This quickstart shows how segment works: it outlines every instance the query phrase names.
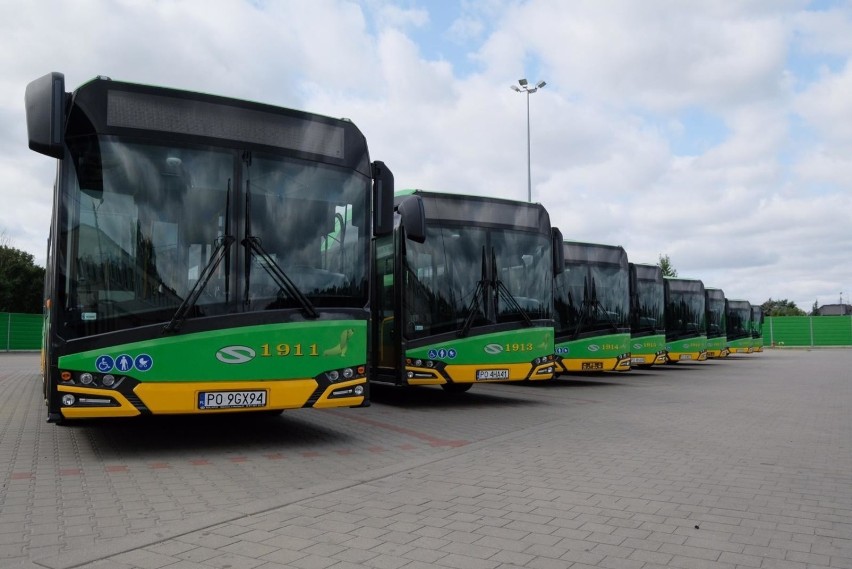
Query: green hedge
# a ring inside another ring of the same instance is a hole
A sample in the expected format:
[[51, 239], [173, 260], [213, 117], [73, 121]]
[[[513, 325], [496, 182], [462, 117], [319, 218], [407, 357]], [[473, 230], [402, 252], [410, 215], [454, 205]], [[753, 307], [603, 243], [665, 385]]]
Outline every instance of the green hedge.
[[843, 346], [852, 346], [852, 316], [790, 316], [786, 317], [767, 317], [763, 327], [764, 342], [766, 346], [809, 346], [820, 347]]
[[41, 350], [42, 336], [43, 316], [39, 314], [5, 313], [0, 313], [0, 351], [35, 350]]

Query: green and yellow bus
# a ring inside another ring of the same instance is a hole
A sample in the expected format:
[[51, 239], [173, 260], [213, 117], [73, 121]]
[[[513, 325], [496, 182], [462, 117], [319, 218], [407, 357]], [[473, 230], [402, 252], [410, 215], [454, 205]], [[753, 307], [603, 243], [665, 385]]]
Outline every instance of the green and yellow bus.
[[752, 321], [751, 323], [752, 314], [751, 305], [748, 301], [727, 299], [726, 302], [727, 326], [727, 340], [729, 352], [733, 354], [749, 354], [753, 352]]
[[372, 237], [392, 231], [393, 176], [382, 163], [369, 161], [365, 137], [352, 122], [262, 104], [167, 88], [139, 85], [99, 77], [66, 94], [63, 74], [51, 73], [28, 84], [25, 97], [30, 149], [58, 160], [47, 258], [43, 368], [44, 394], [49, 421], [165, 414], [207, 414], [368, 405], [367, 365], [370, 249]]
[[704, 361], [707, 357], [707, 338], [705, 298], [705, 289], [702, 280], [671, 277], [664, 277], [667, 363], [676, 363], [682, 361]]
[[665, 305], [664, 282], [661, 266], [655, 265], [629, 263], [630, 313], [630, 345], [631, 367], [649, 367], [656, 364], [664, 364], [667, 360], [664, 309]]
[[753, 352], [763, 352], [764, 345], [763, 332], [764, 317], [762, 307], [758, 305], [751, 305], [751, 321], [753, 342], [752, 344]]
[[576, 372], [629, 371], [631, 362], [630, 343], [630, 310], [629, 267], [627, 255], [623, 247], [570, 241], [564, 241], [564, 270], [556, 276], [555, 297], [557, 374]]
[[705, 288], [705, 300], [707, 331], [707, 357], [715, 359], [727, 357], [728, 353], [726, 334], [727, 328], [727, 323], [724, 291], [717, 288]]
[[397, 193], [394, 233], [375, 240], [373, 361], [371, 381], [397, 386], [439, 385], [447, 392], [464, 392], [477, 383], [552, 379], [554, 372], [553, 290], [554, 271], [561, 266], [561, 256], [555, 253], [554, 242], [561, 244], [561, 234], [551, 226], [548, 212], [539, 204], [492, 198], [414, 190]]

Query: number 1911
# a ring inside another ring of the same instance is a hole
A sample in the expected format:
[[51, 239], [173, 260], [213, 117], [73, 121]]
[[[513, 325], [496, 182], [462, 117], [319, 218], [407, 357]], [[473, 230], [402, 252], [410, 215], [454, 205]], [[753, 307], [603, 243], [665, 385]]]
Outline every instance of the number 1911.
[[303, 351], [303, 346], [301, 343], [293, 344], [282, 343], [274, 346], [274, 348], [269, 344], [262, 344], [261, 357], [270, 357], [274, 356], [283, 357], [291, 356], [300, 357], [305, 355], [314, 357], [318, 356], [318, 348], [317, 344], [311, 344], [307, 347], [307, 353]]

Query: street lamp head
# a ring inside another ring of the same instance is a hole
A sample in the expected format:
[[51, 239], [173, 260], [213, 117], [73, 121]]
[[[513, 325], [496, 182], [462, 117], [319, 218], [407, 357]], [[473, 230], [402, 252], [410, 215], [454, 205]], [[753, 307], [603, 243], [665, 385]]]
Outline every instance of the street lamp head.
[[510, 88], [515, 91], [517, 92], [521, 92], [521, 89], [516, 85], [511, 85]]
[[520, 79], [519, 78], [518, 82], [522, 87], [526, 86], [528, 83], [526, 79], [524, 78]]
[[542, 80], [543, 81], [539, 81], [536, 86], [538, 88], [543, 88], [546, 84], [546, 82]]

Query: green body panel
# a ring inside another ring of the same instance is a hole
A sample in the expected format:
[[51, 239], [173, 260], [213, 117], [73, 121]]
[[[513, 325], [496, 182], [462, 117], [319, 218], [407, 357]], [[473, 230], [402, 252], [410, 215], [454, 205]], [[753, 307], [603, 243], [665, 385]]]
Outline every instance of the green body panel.
[[706, 349], [709, 351], [723, 351], [727, 344], [727, 338], [723, 336], [722, 337], [708, 338], [706, 342]]
[[754, 340], [749, 337], [728, 341], [727, 343], [728, 349], [735, 350], [744, 352], [752, 349], [753, 344]]
[[[345, 320], [264, 325], [164, 337], [59, 357], [59, 369], [128, 375], [142, 382], [170, 382], [301, 379], [315, 376], [329, 369], [362, 366], [366, 364], [367, 322], [363, 320]], [[103, 369], [111, 361], [115, 363], [111, 369]]]
[[539, 327], [515, 330], [457, 339], [407, 350], [405, 358], [437, 360], [452, 365], [528, 363], [538, 357], [545, 357], [554, 354], [554, 333], [552, 327]]
[[666, 344], [667, 351], [671, 353], [696, 353], [706, 350], [707, 340], [706, 336], [699, 336], [691, 338], [671, 341]]
[[647, 355], [656, 355], [657, 353], [666, 349], [666, 345], [665, 334], [659, 334], [657, 335], [642, 336], [635, 338], [631, 337], [630, 344], [630, 351], [632, 356]]
[[577, 360], [588, 359], [596, 360], [614, 358], [630, 353], [630, 333], [620, 333], [598, 336], [590, 338], [557, 343], [555, 349], [555, 353], [565, 359]]

